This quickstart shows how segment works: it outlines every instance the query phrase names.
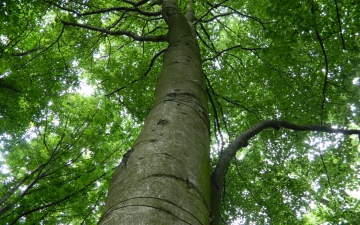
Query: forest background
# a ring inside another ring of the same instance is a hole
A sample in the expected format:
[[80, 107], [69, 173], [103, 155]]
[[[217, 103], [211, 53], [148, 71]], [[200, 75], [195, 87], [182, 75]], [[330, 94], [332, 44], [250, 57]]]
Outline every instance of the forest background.
[[[277, 129], [264, 129], [238, 148], [226, 169], [226, 178], [221, 184], [221, 212], [218, 223], [227, 224], [357, 224], [360, 213], [359, 199], [350, 193], [359, 189], [360, 173], [359, 144], [360, 76], [359, 72], [360, 44], [360, 5], [354, 0], [256, 1], [177, 1], [179, 12], [185, 14], [192, 10], [195, 14], [192, 23], [199, 46], [210, 123], [209, 177], [227, 151], [229, 144], [253, 127], [266, 121], [287, 121], [269, 126]], [[96, 224], [101, 217], [112, 174], [128, 150], [132, 148], [147, 116], [153, 109], [156, 82], [163, 67], [164, 53], [168, 48], [169, 25], [164, 17], [165, 7], [156, 1], [105, 1], [101, 0], [37, 1], [2, 1], [0, 8], [0, 188], [0, 222], [6, 224]], [[83, 94], [84, 89], [92, 90], [90, 94]], [[214, 220], [210, 212], [209, 221]]]

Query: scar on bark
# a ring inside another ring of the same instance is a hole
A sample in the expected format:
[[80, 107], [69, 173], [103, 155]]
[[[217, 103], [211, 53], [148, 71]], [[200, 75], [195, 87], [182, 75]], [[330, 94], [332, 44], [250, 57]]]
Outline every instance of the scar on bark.
[[[194, 94], [189, 93], [185, 92], [187, 93], [176, 93], [172, 92], [172, 93], [167, 94], [167, 96], [172, 97], [190, 97], [188, 96], [192, 97], [197, 98]], [[179, 89], [175, 90], [176, 91]]]
[[122, 161], [126, 167], [127, 164], [127, 161], [132, 153], [133, 153], [134, 149], [135, 148], [130, 148], [124, 155]]
[[164, 125], [168, 123], [168, 121], [166, 120], [160, 119], [157, 123], [157, 125]]

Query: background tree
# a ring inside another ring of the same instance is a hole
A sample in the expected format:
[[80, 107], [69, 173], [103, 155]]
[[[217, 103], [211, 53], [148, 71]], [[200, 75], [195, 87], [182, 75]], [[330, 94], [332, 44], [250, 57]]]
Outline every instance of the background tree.
[[[359, 186], [359, 163], [358, 138], [348, 134], [359, 134], [359, 83], [358, 79], [359, 45], [359, 7], [355, 1], [308, 1], [296, 2], [266, 1], [201, 1], [189, 5], [190, 1], [165, 1], [158, 6], [156, 1], [5, 1], [0, 8], [1, 35], [0, 54], [1, 62], [0, 85], [1, 179], [0, 220], [8, 224], [26, 224], [97, 223], [103, 210], [102, 222], [121, 215], [120, 209], [134, 210], [135, 218], [120, 216], [130, 223], [154, 219], [158, 225], [160, 216], [168, 223], [176, 220], [186, 224], [230, 223], [236, 220], [248, 224], [320, 224], [326, 222], [336, 224], [356, 224], [360, 211], [358, 200], [348, 194]], [[85, 81], [95, 89], [91, 97], [77, 93]], [[127, 151], [114, 175], [104, 211], [105, 193], [113, 170]], [[134, 141], [146, 116], [147, 120], [138, 139]], [[156, 212], [145, 217], [144, 209], [150, 208]], [[116, 182], [120, 174], [126, 174], [121, 182]], [[153, 191], [145, 194], [146, 187]], [[120, 189], [115, 184], [126, 185]], [[207, 137], [210, 129], [211, 141]]]

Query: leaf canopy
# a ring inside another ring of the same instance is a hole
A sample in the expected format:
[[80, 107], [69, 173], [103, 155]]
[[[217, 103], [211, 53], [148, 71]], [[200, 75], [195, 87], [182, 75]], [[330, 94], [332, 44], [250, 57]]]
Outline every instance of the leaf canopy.
[[[111, 173], [121, 157], [130, 146], [151, 106], [155, 84], [162, 65], [162, 52], [167, 47], [164, 37], [167, 31], [159, 6], [149, 6], [149, 1], [104, 1], [100, 0], [78, 1], [21, 1], [4, 1], [0, 10], [0, 137], [1, 197], [0, 220], [8, 224], [32, 224], [42, 220], [44, 224], [95, 224], [101, 211]], [[195, 2], [197, 33], [207, 82], [212, 128], [212, 164], [214, 165], [225, 146], [242, 132], [262, 120], [279, 119], [298, 124], [326, 125], [336, 128], [359, 128], [360, 121], [359, 40], [360, 5], [351, 0], [339, 1], [320, 0], [290, 1], [209, 1]], [[357, 137], [304, 132], [266, 130], [252, 139], [249, 146], [239, 151], [228, 172], [222, 206], [223, 223], [242, 221], [246, 224], [355, 224], [360, 216], [359, 200], [348, 194], [359, 187], [359, 151]], [[79, 94], [83, 82], [95, 89], [91, 95]], [[185, 11], [187, 1], [179, 1], [180, 8]]]

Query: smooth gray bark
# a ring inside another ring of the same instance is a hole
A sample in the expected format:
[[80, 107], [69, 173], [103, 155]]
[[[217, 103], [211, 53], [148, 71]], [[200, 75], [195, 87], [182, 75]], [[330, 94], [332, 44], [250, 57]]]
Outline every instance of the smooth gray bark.
[[209, 224], [210, 205], [209, 136], [209, 124], [207, 106], [205, 78], [202, 69], [199, 48], [191, 27], [186, 18], [180, 13], [175, 0], [165, 0], [163, 4], [163, 16], [169, 27], [167, 38], [169, 45], [164, 55], [162, 71], [158, 78], [153, 106], [138, 137], [133, 146], [124, 157], [121, 163], [114, 173], [112, 178], [104, 211], [99, 224], [181, 224], [204, 225]]

